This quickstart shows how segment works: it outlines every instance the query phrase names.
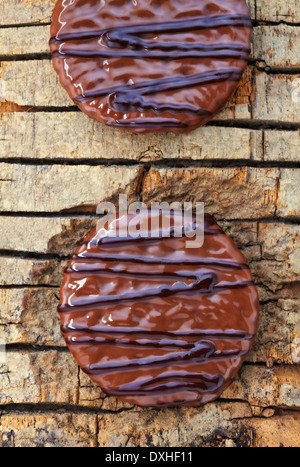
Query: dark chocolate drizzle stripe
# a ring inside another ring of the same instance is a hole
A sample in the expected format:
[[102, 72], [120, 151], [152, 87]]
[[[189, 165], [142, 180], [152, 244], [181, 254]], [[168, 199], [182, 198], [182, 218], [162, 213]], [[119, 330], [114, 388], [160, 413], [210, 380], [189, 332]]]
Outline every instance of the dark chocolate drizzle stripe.
[[180, 365], [196, 363], [199, 364], [214, 360], [227, 360], [233, 358], [240, 358], [245, 355], [248, 351], [234, 350], [200, 355], [196, 355], [197, 351], [193, 352], [172, 354], [159, 357], [148, 357], [150, 358], [132, 360], [124, 362], [118, 362], [107, 364], [97, 364], [85, 367], [82, 371], [92, 375], [100, 375], [115, 372], [120, 370], [123, 371], [131, 371], [138, 370], [142, 367], [153, 368], [159, 367], [160, 368], [174, 364], [175, 366]]
[[59, 50], [52, 52], [52, 58], [72, 58], [95, 59], [131, 58], [140, 59], [165, 60], [176, 59], [174, 60], [193, 58], [193, 59], [210, 58], [221, 58], [219, 59], [235, 58], [239, 60], [247, 60], [250, 52], [250, 48], [241, 44], [240, 45], [232, 44], [213, 44], [207, 45], [203, 44], [199, 45], [163, 44], [153, 44], [157, 48], [166, 49], [166, 52], [158, 51], [148, 51], [154, 47], [149, 47], [150, 44], [145, 43], [144, 51], [132, 51], [99, 50], [67, 49], [60, 48]]
[[[154, 378], [150, 380], [146, 380], [140, 384], [134, 382], [122, 385], [120, 388], [107, 388], [106, 392], [113, 396], [132, 395], [145, 395], [150, 392], [159, 395], [163, 392], [164, 394], [190, 390], [195, 390], [202, 394], [208, 392], [215, 391], [221, 387], [224, 383], [224, 378], [218, 374], [213, 375], [203, 374], [191, 374], [185, 376], [178, 372], [169, 372], [167, 375]], [[178, 402], [176, 405], [180, 405], [182, 403]], [[154, 382], [158, 384], [153, 386]]]
[[[112, 94], [109, 99], [111, 107], [115, 110], [125, 112], [129, 110], [139, 109], [143, 111], [152, 110], [156, 111], [157, 113], [168, 112], [176, 113], [177, 112], [182, 112], [193, 115], [201, 116], [205, 116], [209, 117], [213, 114], [207, 110], [189, 105], [169, 104], [160, 104], [156, 102], [145, 101], [140, 97], [135, 96], [135, 101], [130, 102], [129, 97], [125, 101], [123, 96], [121, 103], [121, 99], [120, 95]], [[126, 95], [128, 92], [126, 90]]]
[[[171, 280], [175, 278], [181, 281], [191, 279], [198, 281], [202, 274], [190, 271], [186, 271], [183, 273], [178, 273], [174, 271], [165, 273], [166, 272], [158, 272], [154, 271], [144, 272], [121, 271], [117, 269], [106, 268], [98, 269], [73, 269], [73, 267], [68, 267], [65, 269], [65, 273], [69, 273], [77, 275], [85, 274], [105, 275], [109, 275], [128, 276], [132, 278], [140, 279], [144, 278], [151, 279], [160, 279], [162, 278], [166, 280], [170, 279]], [[227, 287], [234, 288], [238, 288], [239, 284], [241, 284], [242, 288], [254, 285], [252, 281], [246, 281], [244, 282], [223, 284], [220, 288]], [[73, 265], [78, 268], [81, 263]]]
[[187, 285], [183, 283], [179, 284], [175, 284], [172, 286], [164, 285], [155, 289], [145, 291], [138, 293], [134, 293], [123, 295], [114, 295], [92, 301], [93, 300], [78, 300], [77, 304], [71, 305], [67, 304], [61, 305], [59, 311], [61, 312], [78, 311], [83, 308], [88, 309], [96, 307], [105, 306], [114, 303], [120, 304], [120, 303], [152, 299], [156, 297], [168, 297], [180, 294], [183, 295], [196, 292], [200, 294], [215, 294], [222, 290], [242, 289], [254, 286], [253, 281], [244, 282], [233, 284], [225, 284], [221, 286], [214, 285], [212, 284], [205, 288], [200, 281], [195, 281], [194, 283]]
[[133, 327], [88, 327], [72, 323], [72, 326], [68, 325], [62, 325], [61, 329], [63, 333], [67, 333], [78, 332], [102, 335], [120, 334], [123, 335], [129, 334], [130, 335], [148, 338], [150, 335], [152, 339], [158, 339], [172, 337], [186, 338], [213, 339], [247, 340], [253, 339], [253, 334], [238, 330], [230, 329], [225, 331], [212, 329], [199, 330], [195, 331], [194, 330], [184, 331], [158, 331]]
[[[113, 245], [113, 246], [120, 247], [124, 245], [124, 244], [129, 245], [143, 243], [149, 244], [153, 242], [157, 242], [160, 240], [166, 241], [167, 240], [179, 240], [182, 238], [186, 238], [188, 241], [190, 239], [184, 234], [183, 229], [176, 229], [176, 231], [170, 229], [164, 232], [160, 232], [159, 236], [140, 236], [136, 238], [132, 237], [124, 237], [120, 236], [116, 237], [103, 237], [98, 240], [94, 242], [88, 243], [91, 245], [98, 245], [102, 248]], [[225, 235], [222, 230], [218, 230], [204, 229], [201, 226], [200, 229], [205, 235]], [[196, 228], [194, 225], [192, 227], [195, 232]], [[192, 238], [190, 240], [193, 240], [193, 236]]]
[[189, 125], [187, 123], [173, 119], [159, 118], [154, 119], [156, 120], [147, 120], [143, 119], [135, 120], [123, 120], [109, 121], [105, 124], [108, 126], [115, 127], [123, 128], [121, 127], [144, 128], [155, 128], [159, 127], [170, 128], [188, 128]]
[[119, 369], [121, 368], [126, 369], [130, 369], [142, 366], [144, 367], [161, 365], [165, 363], [177, 362], [183, 362], [191, 359], [192, 358], [196, 358], [200, 361], [206, 360], [214, 354], [216, 350], [215, 346], [212, 342], [206, 341], [200, 341], [195, 344], [193, 348], [187, 351], [174, 352], [161, 356], [153, 356], [146, 358], [142, 358], [124, 361], [106, 363], [102, 364], [98, 363], [90, 365], [84, 368], [84, 371], [89, 371], [92, 375], [99, 371], [103, 371]]
[[[65, 336], [66, 342], [71, 345], [84, 344], [91, 345], [89, 344], [98, 345], [117, 345], [123, 347], [146, 347], [171, 349], [178, 348], [184, 349], [185, 348], [190, 349], [194, 348], [197, 341], [189, 341], [170, 339], [163, 339], [157, 340], [149, 339], [145, 338], [132, 340], [128, 337], [118, 338], [110, 338], [95, 336], [94, 337], [86, 335], [82, 336], [73, 336], [71, 337]], [[78, 333], [80, 334], [80, 330]]]
[[248, 15], [220, 15], [218, 16], [204, 17], [189, 19], [181, 21], [164, 22], [125, 26], [121, 26], [108, 29], [102, 29], [91, 31], [84, 31], [77, 33], [58, 34], [50, 39], [50, 44], [54, 44], [74, 40], [80, 40], [103, 37], [105, 42], [109, 47], [124, 48], [128, 46], [137, 47], [139, 43], [135, 36], [140, 37], [159, 33], [164, 34], [174, 34], [210, 28], [231, 27], [246, 27], [251, 28], [251, 21]]
[[115, 346], [129, 348], [134, 348], [138, 347], [141, 348], [168, 349], [172, 350], [177, 349], [193, 349], [197, 345], [198, 341], [190, 341], [167, 339], [160, 340], [142, 339], [130, 340], [127, 338], [116, 338], [114, 339], [102, 337], [81, 336], [77, 336], [67, 337], [66, 335], [65, 339], [68, 345], [97, 345], [102, 347], [104, 345], [111, 346]]
[[244, 269], [248, 270], [249, 268], [247, 264], [239, 263], [233, 261], [214, 258], [204, 258], [202, 259], [198, 258], [194, 260], [193, 259], [185, 260], [172, 260], [164, 258], [138, 257], [139, 256], [122, 255], [122, 256], [98, 254], [94, 252], [92, 254], [80, 253], [78, 255], [74, 254], [71, 259], [77, 261], [82, 261], [87, 263], [96, 261], [109, 262], [125, 263], [148, 264], [174, 265], [183, 266], [195, 265], [200, 266], [214, 266], [222, 268], [240, 269]]
[[69, 311], [74, 311], [91, 307], [106, 305], [110, 303], [120, 303], [122, 302], [144, 300], [155, 297], [166, 297], [181, 293], [185, 293], [189, 291], [199, 291], [199, 293], [212, 293], [215, 287], [217, 280], [217, 276], [214, 274], [204, 274], [189, 285], [182, 282], [171, 285], [163, 285], [154, 289], [150, 289], [145, 291], [126, 294], [124, 295], [114, 295], [102, 297], [98, 297], [96, 300], [86, 299], [81, 301], [77, 301], [76, 305], [65, 304], [60, 306], [60, 312]]
[[[172, 91], [185, 88], [209, 84], [227, 81], [239, 81], [242, 74], [242, 70], [238, 68], [223, 68], [225, 69], [216, 70], [193, 75], [183, 76], [178, 76], [147, 81], [142, 82], [131, 85], [123, 85], [105, 89], [101, 89], [93, 91], [88, 91], [73, 100], [78, 103], [109, 95], [114, 95], [114, 106], [126, 106], [127, 110], [131, 108], [142, 107], [148, 104], [154, 105], [154, 104], [143, 101], [142, 96], [149, 95], [156, 93]], [[159, 110], [160, 104], [155, 104]], [[176, 106], [177, 110], [179, 111], [180, 106]]]

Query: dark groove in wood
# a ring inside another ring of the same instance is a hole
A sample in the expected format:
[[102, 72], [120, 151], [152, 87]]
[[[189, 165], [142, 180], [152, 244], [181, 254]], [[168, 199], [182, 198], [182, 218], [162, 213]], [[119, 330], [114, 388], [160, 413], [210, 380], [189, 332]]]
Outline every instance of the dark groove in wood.
[[[71, 219], [94, 219], [96, 220], [101, 218], [101, 216], [94, 214], [88, 214], [78, 211], [80, 212], [68, 215], [61, 212], [33, 212], [35, 211], [20, 212], [2, 211], [0, 213], [0, 217], [7, 217], [34, 218], [45, 218], [52, 219], [50, 218]], [[247, 222], [251, 223], [255, 222], [266, 223], [276, 223], [300, 225], [300, 216], [288, 216], [284, 217], [268, 216], [265, 217], [241, 218], [217, 218], [218, 222], [228, 222], [232, 223], [239, 222]]]

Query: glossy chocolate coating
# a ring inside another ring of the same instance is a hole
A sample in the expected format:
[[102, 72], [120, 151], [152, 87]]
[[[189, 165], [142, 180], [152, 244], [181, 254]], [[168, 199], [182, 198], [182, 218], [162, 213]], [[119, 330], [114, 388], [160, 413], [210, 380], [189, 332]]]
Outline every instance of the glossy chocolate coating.
[[[252, 346], [257, 329], [259, 310], [257, 290], [252, 280], [252, 276], [243, 256], [210, 216], [206, 214], [204, 245], [198, 249], [187, 248], [185, 237], [166, 237], [158, 229], [150, 239], [142, 230], [139, 238], [118, 236], [111, 238], [101, 232], [92, 231], [72, 257], [65, 271], [59, 308], [63, 334], [70, 350], [83, 370], [108, 394], [137, 405], [158, 407], [180, 405], [198, 406], [217, 398], [232, 381]], [[142, 215], [149, 221], [149, 211], [144, 211]], [[110, 233], [112, 224], [108, 221], [106, 229]], [[132, 214], [125, 222], [135, 218]]]
[[250, 51], [251, 23], [245, 0], [94, 0], [59, 0], [54, 8], [50, 45], [54, 67], [60, 78], [61, 83], [78, 106], [91, 117], [108, 125], [141, 133], [169, 131], [180, 133], [187, 132], [205, 124], [221, 110], [236, 88], [246, 67]]

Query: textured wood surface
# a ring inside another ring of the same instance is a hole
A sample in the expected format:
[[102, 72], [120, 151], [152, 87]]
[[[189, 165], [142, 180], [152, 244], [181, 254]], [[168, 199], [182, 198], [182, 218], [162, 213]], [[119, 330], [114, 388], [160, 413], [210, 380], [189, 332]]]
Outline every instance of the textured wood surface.
[[[300, 122], [300, 2], [296, 0], [249, 0], [253, 26], [252, 54], [249, 66], [237, 91], [224, 110], [208, 125], [188, 135], [165, 134], [140, 136], [123, 133], [100, 125], [79, 112], [60, 85], [51, 65], [48, 44], [51, 15], [55, 0], [0, 0], [0, 339], [6, 343], [6, 361], [0, 363], [0, 446], [129, 446], [286, 446], [300, 446], [300, 244], [299, 237], [300, 215]], [[115, 200], [120, 192], [127, 194], [130, 200], [153, 201], [205, 201], [206, 211], [213, 214], [247, 258], [259, 291], [261, 306], [261, 318], [256, 342], [239, 375], [218, 401], [199, 408], [143, 410], [104, 395], [77, 366], [61, 337], [56, 309], [63, 270], [69, 256], [96, 222], [95, 207], [104, 198]]]

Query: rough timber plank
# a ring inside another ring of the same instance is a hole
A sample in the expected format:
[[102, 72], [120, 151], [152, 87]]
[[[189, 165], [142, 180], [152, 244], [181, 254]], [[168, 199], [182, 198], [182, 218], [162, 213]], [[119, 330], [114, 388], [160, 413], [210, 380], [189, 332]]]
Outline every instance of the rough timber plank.
[[33, 106], [37, 107], [42, 106], [72, 106], [73, 102], [59, 83], [59, 79], [52, 66], [49, 60], [30, 60], [24, 61], [0, 62], [0, 80], [2, 80], [2, 92], [0, 96], [0, 100], [5, 100], [21, 106]]
[[293, 99], [295, 89], [295, 85], [297, 77], [293, 75], [277, 74], [272, 74], [268, 75], [263, 72], [256, 72], [255, 77], [255, 84], [256, 90], [254, 94], [255, 98], [253, 106], [253, 118], [260, 120], [280, 121], [284, 122], [299, 123], [299, 104], [298, 99]]
[[[195, 202], [204, 202], [207, 211], [216, 216], [217, 219], [247, 219], [265, 217], [276, 215], [280, 217], [300, 215], [299, 199], [300, 195], [300, 171], [296, 169], [262, 169], [241, 167], [233, 169], [215, 169], [211, 168], [195, 169], [191, 168], [185, 169], [168, 169], [152, 168], [144, 179], [144, 190], [143, 194], [146, 204], [150, 202], [152, 198], [161, 201], [177, 200]], [[209, 192], [207, 187], [212, 186]]]
[[300, 130], [291, 132], [290, 131], [270, 130], [265, 130], [263, 133], [263, 141], [264, 139], [263, 148], [263, 159], [266, 161], [291, 161], [296, 162], [300, 161], [300, 153], [299, 149], [300, 145]]
[[54, 412], [38, 413], [19, 412], [2, 415], [0, 421], [0, 447], [97, 447], [96, 435], [97, 431], [96, 415], [92, 414], [78, 413], [58, 413]]
[[300, 441], [299, 430], [300, 419], [299, 412], [293, 413], [292, 412], [288, 414], [282, 414], [278, 416], [273, 416], [264, 420], [263, 418], [253, 418], [246, 421], [247, 428], [253, 433], [254, 440], [253, 445], [256, 447], [292, 447], [299, 446]]
[[14, 288], [10, 289], [0, 289], [0, 300], [1, 304], [0, 315], [0, 338], [8, 344], [51, 345], [65, 347], [65, 343], [60, 331], [60, 323], [59, 316], [57, 312], [58, 297], [59, 289], [49, 288]]
[[[12, 112], [0, 114], [0, 157], [13, 160], [21, 158], [58, 160], [63, 159], [126, 159], [144, 162], [165, 159], [226, 159], [261, 160], [263, 155], [262, 140], [262, 132], [240, 128], [227, 128], [207, 126], [185, 135], [166, 134], [152, 135], [136, 135], [115, 130], [92, 120], [82, 113], [74, 112], [56, 112], [52, 113], [42, 112]], [[273, 148], [274, 158], [276, 158], [276, 147]]]
[[6, 361], [0, 365], [0, 406], [4, 407], [11, 404], [41, 404], [70, 405], [75, 408], [78, 405], [89, 407], [93, 406], [99, 409], [115, 411], [125, 407], [129, 408], [134, 406], [132, 405], [123, 403], [113, 398], [107, 398], [98, 385], [91, 388], [88, 377], [81, 372], [79, 378], [79, 370], [76, 361], [69, 352], [46, 349], [42, 351], [29, 350], [15, 351], [10, 350], [6, 352]]
[[85, 235], [97, 224], [97, 219], [87, 218], [63, 218], [27, 217], [22, 217], [0, 216], [0, 250], [17, 251], [41, 254], [54, 254], [60, 256], [66, 256], [71, 255], [78, 245], [79, 246]]
[[287, 169], [281, 171], [277, 209], [277, 216], [300, 216], [300, 207], [299, 203], [300, 195], [300, 169], [288, 170]]
[[300, 407], [300, 369], [299, 365], [291, 366], [286, 366], [282, 365], [278, 367], [266, 368], [262, 366], [250, 365], [244, 365], [240, 372], [239, 376], [222, 395], [221, 398], [228, 399], [235, 399], [238, 395], [238, 399], [247, 401], [251, 406], [270, 407], [277, 407], [297, 409]]
[[299, 445], [299, 414], [293, 413], [267, 418], [268, 412], [260, 418], [250, 418], [249, 409], [245, 404], [220, 403], [218, 404], [210, 404], [200, 409], [180, 409], [176, 411], [170, 409], [134, 413], [134, 411], [122, 412], [116, 418], [112, 415], [99, 416], [99, 428], [98, 441], [100, 446], [107, 447], [138, 447], [147, 446], [170, 447], [187, 446], [226, 447], [254, 447], [263, 446], [286, 447]]
[[215, 215], [217, 219], [245, 219], [273, 216], [276, 208], [277, 187], [280, 171], [276, 169], [254, 169], [250, 168], [218, 169], [205, 168], [201, 169], [166, 169], [152, 168], [146, 176], [143, 185], [143, 200], [148, 204], [153, 198], [157, 201], [166, 201], [175, 200], [195, 202], [204, 202], [207, 212]]
[[4, 0], [0, 0], [0, 26], [5, 25], [5, 26], [19, 24], [46, 23], [51, 20], [52, 11], [57, 0], [9, 0], [11, 1]]
[[282, 24], [274, 26], [259, 26], [253, 29], [253, 55], [256, 60], [264, 62], [263, 64], [271, 67], [296, 68], [300, 66], [299, 47], [300, 49], [300, 28]]
[[78, 372], [77, 365], [71, 354], [64, 352], [58, 352], [54, 350], [50, 350], [42, 352], [10, 351], [6, 352], [6, 361], [0, 365], [0, 405], [4, 405], [14, 403], [45, 403], [68, 404], [77, 404]]
[[[253, 47], [252, 58], [256, 61], [258, 61], [260, 66], [267, 66], [279, 68], [297, 68], [300, 64], [299, 54], [298, 54], [300, 39], [299, 27], [283, 24], [269, 26], [267, 25], [253, 27], [253, 36], [252, 43]], [[50, 55], [49, 46], [50, 26], [38, 26], [33, 29], [28, 27], [10, 28], [0, 29], [0, 56], [8, 59], [19, 58], [25, 56], [44, 54]]]
[[279, 0], [254, 0], [256, 4], [256, 20], [261, 21], [266, 21], [279, 22], [281, 21], [289, 23], [300, 23], [300, 5], [298, 0], [289, 0], [285, 1]]
[[[266, 292], [272, 293], [278, 298], [300, 298], [299, 291], [297, 292], [298, 285], [295, 290], [291, 284], [299, 284], [300, 265], [299, 256], [299, 225], [291, 225], [267, 223], [259, 224], [258, 237], [258, 244], [260, 248], [261, 256], [256, 258], [252, 257], [248, 258], [257, 285], [265, 288]], [[261, 299], [267, 300], [262, 292]]]
[[61, 285], [62, 281], [63, 270], [67, 262], [51, 260], [44, 260], [26, 259], [18, 257], [4, 257], [0, 255], [1, 266], [0, 275], [0, 286], [23, 286], [30, 285], [53, 286], [59, 287]]
[[45, 413], [5, 413], [1, 416], [0, 429], [2, 436], [1, 447], [93, 447], [97, 445], [101, 447], [158, 447], [183, 447], [196, 446], [219, 447], [291, 447], [299, 445], [298, 429], [299, 425], [299, 414], [291, 412], [270, 417], [270, 410], [266, 409], [261, 417], [251, 419], [251, 412], [247, 404], [239, 403], [223, 403], [209, 405], [200, 409], [165, 409], [158, 411], [150, 410], [143, 412], [123, 411], [116, 416], [111, 414], [99, 416], [87, 413], [67, 413], [63, 414], [49, 411]]
[[0, 210], [10, 212], [22, 211], [29, 212], [54, 212], [66, 210], [81, 210], [90, 209], [94, 212], [99, 202], [105, 198], [113, 195], [120, 190], [128, 194], [135, 193], [139, 186], [141, 171], [140, 166], [126, 167], [113, 167], [65, 166], [61, 165], [49, 166], [24, 166], [2, 163], [0, 167], [1, 178], [0, 183]]
[[296, 300], [278, 300], [278, 302], [271, 302], [261, 306], [260, 315], [260, 321], [259, 328], [254, 347], [250, 355], [248, 356], [247, 361], [255, 363], [258, 362], [265, 362], [270, 368], [275, 364], [286, 364], [290, 365], [297, 364], [295, 357], [298, 348], [297, 341], [300, 337], [300, 322], [299, 317], [300, 303], [300, 299]]
[[23, 55], [50, 54], [49, 48], [50, 26], [38, 26], [34, 28], [26, 27], [0, 28], [0, 57], [11, 57]]

